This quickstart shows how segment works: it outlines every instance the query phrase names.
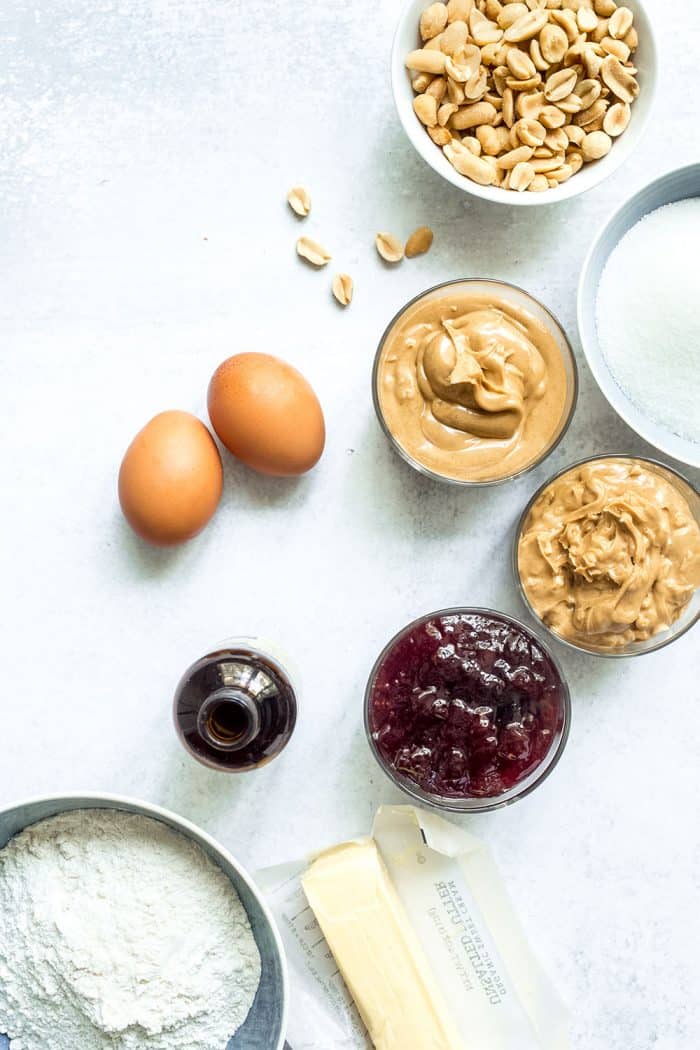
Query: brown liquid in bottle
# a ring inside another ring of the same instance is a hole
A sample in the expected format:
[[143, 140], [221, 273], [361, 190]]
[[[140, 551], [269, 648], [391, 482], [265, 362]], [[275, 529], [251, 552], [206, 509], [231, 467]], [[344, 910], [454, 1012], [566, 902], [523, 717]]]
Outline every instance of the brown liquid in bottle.
[[274, 657], [246, 639], [208, 654], [197, 661], [187, 670], [178, 685], [174, 701], [175, 724], [183, 745], [200, 762], [217, 769], [232, 772], [243, 772], [263, 765], [278, 755], [286, 745], [295, 726], [297, 706], [295, 692], [287, 673]]

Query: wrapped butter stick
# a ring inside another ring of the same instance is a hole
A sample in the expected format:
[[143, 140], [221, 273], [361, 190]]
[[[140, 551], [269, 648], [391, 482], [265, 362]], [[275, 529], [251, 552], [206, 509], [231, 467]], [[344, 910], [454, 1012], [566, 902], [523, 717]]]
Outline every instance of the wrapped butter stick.
[[[289, 1040], [292, 1050], [409, 1050], [488, 1050], [567, 1050], [567, 1014], [528, 946], [489, 852], [482, 842], [434, 814], [408, 806], [386, 806], [377, 812], [371, 837], [329, 849], [312, 859], [257, 873], [280, 925], [289, 958], [293, 992]], [[423, 1024], [418, 1042], [407, 1042], [403, 1027], [409, 1016], [414, 1027]], [[374, 1043], [361, 1020], [366, 1018]]]
[[342, 976], [351, 994], [376, 1050], [404, 1050], [413, 1045], [424, 1050], [462, 1050], [463, 1045], [428, 960], [413, 929], [373, 838], [331, 848], [316, 858], [302, 877], [302, 887]]

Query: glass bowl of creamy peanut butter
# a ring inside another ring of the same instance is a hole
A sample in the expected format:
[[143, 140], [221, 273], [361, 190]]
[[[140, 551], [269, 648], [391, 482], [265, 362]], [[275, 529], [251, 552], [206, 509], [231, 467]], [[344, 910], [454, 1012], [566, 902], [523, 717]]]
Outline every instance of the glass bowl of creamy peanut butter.
[[434, 479], [462, 486], [496, 484], [512, 479], [534, 468], [557, 446], [568, 428], [576, 403], [578, 383], [574, 354], [560, 323], [542, 304], [520, 288], [500, 281], [485, 279], [462, 279], [439, 284], [413, 299], [394, 317], [382, 337], [375, 358], [372, 382], [374, 406], [380, 424], [398, 454], [419, 472]]
[[578, 650], [605, 657], [623, 657], [643, 654], [662, 648], [689, 630], [700, 618], [700, 493], [676, 470], [654, 460], [615, 453], [583, 460], [562, 470], [536, 492], [519, 521], [513, 549], [514, 570], [523, 599], [530, 612], [562, 642]]

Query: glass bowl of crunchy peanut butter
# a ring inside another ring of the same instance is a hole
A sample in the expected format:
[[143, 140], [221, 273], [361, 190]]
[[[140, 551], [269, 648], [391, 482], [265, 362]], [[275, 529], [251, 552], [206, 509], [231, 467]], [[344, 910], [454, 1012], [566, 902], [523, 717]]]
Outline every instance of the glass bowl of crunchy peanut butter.
[[532, 614], [561, 642], [578, 650], [604, 657], [627, 657], [659, 650], [689, 630], [700, 618], [700, 494], [687, 479], [671, 467], [651, 459], [615, 453], [585, 459], [561, 471], [539, 488], [525, 509], [517, 527], [513, 551], [514, 570], [522, 598]]
[[392, 320], [381, 339], [375, 358], [372, 383], [374, 406], [381, 426], [399, 455], [423, 475], [458, 485], [490, 485], [510, 480], [534, 468], [555, 448], [565, 434], [574, 411], [579, 386], [573, 351], [559, 322], [541, 303], [516, 286], [490, 279], [460, 279], [437, 285], [411, 300]]

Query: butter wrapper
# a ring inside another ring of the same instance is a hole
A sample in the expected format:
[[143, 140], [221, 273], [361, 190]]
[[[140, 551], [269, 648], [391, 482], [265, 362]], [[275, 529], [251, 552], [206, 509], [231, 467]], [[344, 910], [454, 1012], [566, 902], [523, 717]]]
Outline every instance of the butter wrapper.
[[[527, 944], [491, 854], [483, 842], [435, 814], [409, 806], [383, 806], [377, 812], [371, 834], [460, 1032], [464, 1032], [464, 1050], [568, 1050], [567, 1012]], [[372, 1044], [304, 894], [300, 881], [313, 857], [259, 871], [256, 876], [280, 928], [288, 958], [292, 991], [288, 1042], [292, 1050], [372, 1050]]]

